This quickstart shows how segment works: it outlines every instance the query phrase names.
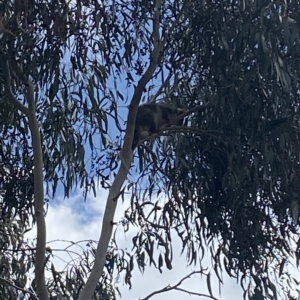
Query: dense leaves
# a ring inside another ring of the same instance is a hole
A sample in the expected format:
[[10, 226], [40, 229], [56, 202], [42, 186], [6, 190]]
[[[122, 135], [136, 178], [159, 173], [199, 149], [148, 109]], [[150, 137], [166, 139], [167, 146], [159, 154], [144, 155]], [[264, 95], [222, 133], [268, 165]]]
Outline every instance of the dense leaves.
[[[175, 51], [185, 56], [185, 62], [173, 66], [177, 84], [173, 88], [174, 95], [181, 99], [181, 105], [191, 110], [198, 104], [210, 104], [208, 109], [192, 112], [186, 120], [191, 128], [182, 129], [183, 134], [178, 134], [174, 141], [176, 148], [170, 150], [169, 143], [159, 144], [157, 148], [158, 157], [150, 166], [151, 170], [163, 171], [164, 177], [151, 171], [149, 196], [155, 187], [161, 192], [158, 182], [163, 179], [170, 197], [165, 203], [162, 212], [156, 209], [157, 205], [133, 203], [133, 210], [128, 219], [142, 218], [152, 233], [161, 232], [156, 240], [148, 239], [150, 243], [157, 243], [169, 253], [170, 227], [176, 230], [186, 250], [190, 263], [196, 263], [207, 245], [216, 265], [215, 271], [218, 277], [223, 265], [230, 276], [237, 276], [243, 285], [248, 275], [254, 279], [258, 290], [275, 297], [276, 293], [270, 277], [271, 268], [296, 253], [296, 261], [299, 265], [299, 238], [297, 234], [299, 222], [299, 115], [299, 15], [297, 3], [291, 3], [283, 11], [283, 1], [279, 6], [271, 1], [259, 2], [253, 6], [246, 2], [246, 7], [233, 5], [230, 1], [221, 1], [204, 9], [192, 3], [192, 9], [187, 11], [172, 41], [174, 49], [169, 51], [169, 62], [175, 61]], [[164, 241], [160, 242], [163, 227], [166, 232]], [[216, 237], [218, 241], [217, 247], [214, 243]], [[154, 158], [150, 154], [149, 163]], [[279, 267], [274, 270], [279, 275]]]

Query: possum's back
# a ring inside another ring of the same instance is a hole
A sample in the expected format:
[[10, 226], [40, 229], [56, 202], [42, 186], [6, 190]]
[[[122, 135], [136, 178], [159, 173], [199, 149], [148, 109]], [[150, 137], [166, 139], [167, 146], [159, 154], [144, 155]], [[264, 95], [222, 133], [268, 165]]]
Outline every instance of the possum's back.
[[150, 104], [144, 104], [138, 107], [136, 119], [136, 123], [140, 125], [141, 126], [146, 126], [153, 122], [153, 117], [156, 112], [157, 114], [157, 105], [153, 103], [148, 103]]

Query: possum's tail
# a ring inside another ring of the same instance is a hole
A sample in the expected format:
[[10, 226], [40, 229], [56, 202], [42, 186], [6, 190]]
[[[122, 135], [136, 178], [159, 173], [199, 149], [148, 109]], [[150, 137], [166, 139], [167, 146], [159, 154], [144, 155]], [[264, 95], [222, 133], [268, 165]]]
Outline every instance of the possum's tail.
[[134, 131], [134, 135], [132, 143], [132, 151], [135, 151], [133, 150], [137, 147], [139, 140], [139, 130], [137, 129], [137, 125]]
[[135, 136], [132, 143], [132, 151], [134, 151], [134, 150], [137, 146], [139, 141], [137, 137], [136, 139]]

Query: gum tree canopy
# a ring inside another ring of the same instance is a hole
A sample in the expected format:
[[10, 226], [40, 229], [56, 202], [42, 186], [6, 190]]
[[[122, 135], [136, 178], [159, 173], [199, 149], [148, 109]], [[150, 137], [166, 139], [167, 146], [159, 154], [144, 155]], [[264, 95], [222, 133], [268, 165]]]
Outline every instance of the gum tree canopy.
[[[178, 235], [182, 242], [182, 250], [187, 256], [189, 264], [198, 264], [205, 254], [210, 255], [215, 276], [222, 282], [222, 273], [236, 277], [245, 291], [244, 297], [250, 299], [292, 299], [291, 292], [299, 282], [291, 277], [287, 268], [295, 259], [298, 267], [300, 254], [299, 225], [300, 184], [299, 145], [300, 12], [298, 1], [255, 0], [251, 1], [192, 1], [188, 0], [126, 1], [115, 0], [107, 1], [34, 1], [0, 1], [0, 195], [1, 207], [0, 242], [1, 264], [6, 267], [0, 269], [0, 299], [11, 299], [38, 295], [40, 299], [61, 299], [56, 295], [72, 299], [116, 299], [111, 275], [119, 272], [131, 287], [131, 273], [136, 265], [143, 271], [148, 263], [160, 270], [164, 267], [172, 269], [172, 236]], [[85, 250], [85, 262], [58, 274], [51, 262], [51, 249], [46, 247], [45, 210], [57, 193], [63, 192], [66, 198], [74, 188], [81, 188], [85, 196], [90, 192], [96, 193], [97, 183], [110, 191], [103, 220], [103, 230], [94, 261], [95, 248], [89, 244]], [[168, 102], [185, 110], [184, 126], [170, 127], [160, 136], [145, 142], [139, 149], [129, 175], [127, 170], [132, 160], [130, 151], [137, 108], [143, 99]], [[129, 193], [132, 197], [120, 226], [128, 230], [134, 227], [140, 228], [132, 241], [132, 251], [121, 251], [111, 236], [117, 200]], [[33, 220], [37, 225], [37, 244], [29, 246], [22, 237]], [[28, 273], [35, 263], [35, 281], [29, 282]], [[45, 270], [50, 271], [54, 278], [44, 277]]]

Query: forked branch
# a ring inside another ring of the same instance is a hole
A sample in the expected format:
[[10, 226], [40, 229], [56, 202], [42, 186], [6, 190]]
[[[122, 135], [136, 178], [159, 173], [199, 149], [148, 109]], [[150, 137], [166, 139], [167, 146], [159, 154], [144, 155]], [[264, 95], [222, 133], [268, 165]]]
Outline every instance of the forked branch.
[[173, 285], [174, 286], [169, 285], [159, 290], [153, 292], [144, 298], [140, 299], [141, 300], [148, 300], [152, 297], [156, 295], [160, 294], [174, 290], [180, 291], [188, 294], [196, 296], [209, 298], [214, 300], [218, 300], [218, 299], [210, 295], [189, 291], [185, 289], [180, 288], [179, 286], [186, 280], [190, 278], [191, 278], [192, 275], [199, 274], [203, 274], [203, 273], [202, 269], [201, 271], [194, 271], [189, 274], [181, 279], [177, 284]]

